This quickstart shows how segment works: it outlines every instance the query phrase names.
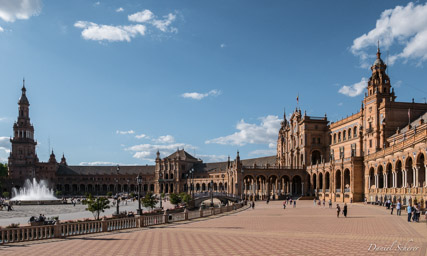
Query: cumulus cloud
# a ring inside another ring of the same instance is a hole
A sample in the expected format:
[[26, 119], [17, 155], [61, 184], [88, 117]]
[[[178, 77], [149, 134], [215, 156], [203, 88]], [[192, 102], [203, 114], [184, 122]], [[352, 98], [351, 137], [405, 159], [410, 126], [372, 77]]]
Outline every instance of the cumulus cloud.
[[186, 93], [181, 94], [181, 97], [185, 98], [189, 98], [197, 100], [200, 100], [206, 97], [211, 96], [217, 96], [221, 94], [221, 91], [214, 89], [216, 90], [212, 90], [207, 93], [200, 93], [196, 92]]
[[0, 162], [7, 162], [7, 159], [9, 155], [10, 151], [10, 138], [8, 137], [0, 137]]
[[158, 143], [174, 143], [175, 141], [174, 137], [170, 135], [163, 135], [165, 136], [160, 136], [156, 139], [154, 139], [152, 140]]
[[152, 161], [156, 158], [156, 153], [158, 149], [163, 157], [164, 157], [169, 155], [176, 151], [178, 148], [183, 149], [181, 148], [190, 149], [195, 149], [197, 148], [193, 146], [188, 144], [183, 143], [163, 144], [150, 144], [146, 143], [148, 144], [143, 144], [135, 145], [125, 149], [125, 150], [133, 152], [133, 157], [138, 159]]
[[100, 41], [104, 40], [112, 42], [113, 41], [125, 41], [130, 42], [132, 37], [133, 38], [139, 35], [145, 35], [146, 27], [140, 24], [125, 26], [98, 25], [98, 24], [92, 22], [82, 21], [77, 21], [74, 25], [75, 27], [83, 29], [82, 33], [82, 37], [87, 40], [93, 40]]
[[349, 86], [345, 85], [340, 88], [338, 92], [342, 94], [350, 97], [354, 97], [360, 95], [367, 86], [368, 79], [367, 81], [367, 79], [363, 77], [360, 82], [354, 84]]
[[135, 138], [140, 139], [147, 138], [149, 137], [145, 134], [139, 134], [141, 135], [136, 135]]
[[125, 10], [121, 7], [120, 6], [117, 10], [116, 8], [116, 12], [122, 12]]
[[388, 48], [394, 45], [399, 45], [402, 49], [400, 53], [392, 54], [389, 59], [390, 65], [398, 59], [402, 59], [405, 61], [409, 59], [417, 59], [420, 61], [427, 61], [427, 3], [423, 4], [415, 4], [412, 1], [405, 6], [397, 6], [393, 9], [388, 9], [382, 12], [381, 16], [376, 22], [375, 28], [359, 37], [354, 40], [351, 49], [352, 53], [360, 57], [363, 62], [369, 57], [365, 50], [377, 44], [379, 39], [381, 46]]
[[133, 130], [124, 131], [116, 130], [116, 134], [121, 134], [122, 135], [129, 134], [133, 134], [136, 132]]
[[220, 162], [227, 161], [227, 158], [229, 158], [225, 155], [205, 155], [201, 154], [203, 155], [197, 155], [197, 157], [201, 159], [205, 162]]
[[176, 15], [169, 13], [168, 15], [164, 16], [164, 18], [165, 19], [159, 20], [156, 19], [152, 21], [152, 25], [164, 32], [169, 32], [167, 31], [173, 32], [177, 32], [177, 28], [175, 28], [170, 26], [175, 19], [176, 19]]
[[127, 16], [129, 21], [142, 23], [147, 22], [153, 19], [154, 18], [154, 14], [149, 10], [147, 9]]
[[42, 7], [42, 0], [18, 0], [8, 1], [2, 0], [0, 3], [0, 18], [7, 22], [13, 22], [18, 19], [22, 19], [23, 20], [28, 19], [32, 16], [35, 16], [40, 14]]
[[206, 141], [205, 143], [210, 144], [212, 143], [224, 145], [235, 145], [242, 146], [248, 144], [266, 144], [270, 145], [276, 142], [277, 136], [280, 126], [282, 120], [277, 117], [279, 116], [269, 115], [268, 116], [259, 118], [261, 121], [260, 125], [256, 124], [246, 123], [243, 119], [235, 126], [238, 131], [230, 135], [225, 136]]
[[4, 30], [0, 25], [0, 32], [3, 32]]

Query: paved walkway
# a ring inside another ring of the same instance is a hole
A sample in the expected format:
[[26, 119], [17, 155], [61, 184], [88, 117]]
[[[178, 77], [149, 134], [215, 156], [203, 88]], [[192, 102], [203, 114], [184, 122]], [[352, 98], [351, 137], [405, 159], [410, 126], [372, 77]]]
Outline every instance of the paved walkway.
[[[233, 214], [180, 224], [153, 228], [139, 229], [120, 232], [37, 242], [0, 247], [0, 255], [100, 255], [104, 256], [109, 255], [347, 255], [425, 255], [427, 244], [427, 227], [425, 223], [407, 223], [404, 216], [400, 217], [391, 214], [382, 207], [357, 204], [349, 205], [349, 216], [337, 218], [335, 209], [325, 209], [313, 206], [312, 201], [298, 201], [297, 208], [282, 209], [281, 202], [272, 201], [268, 206], [265, 202], [258, 202], [254, 211], [250, 209]], [[374, 246], [385, 249], [391, 246], [391, 251], [373, 252]], [[409, 248], [419, 248], [414, 251], [398, 251], [398, 246]]]

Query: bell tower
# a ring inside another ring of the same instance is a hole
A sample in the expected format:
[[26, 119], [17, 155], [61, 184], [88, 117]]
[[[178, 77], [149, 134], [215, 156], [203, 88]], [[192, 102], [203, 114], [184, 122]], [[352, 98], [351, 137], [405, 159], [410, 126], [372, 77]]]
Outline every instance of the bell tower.
[[33, 177], [35, 176], [35, 165], [38, 161], [36, 153], [36, 147], [37, 143], [34, 139], [34, 126], [30, 123], [29, 110], [30, 105], [26, 95], [25, 80], [23, 80], [22, 94], [18, 102], [18, 117], [13, 126], [14, 137], [10, 139], [11, 145], [11, 151], [8, 162], [9, 166], [9, 175], [13, 178], [23, 179]]
[[385, 106], [390, 104], [390, 102], [394, 102], [396, 98], [394, 91], [391, 86], [389, 77], [386, 72], [387, 66], [381, 58], [381, 53], [378, 43], [378, 49], [376, 54], [377, 58], [371, 67], [372, 74], [368, 81], [367, 90], [364, 97], [362, 110], [363, 112], [364, 154], [366, 155], [374, 153], [386, 146], [385, 143], [385, 133], [384, 128], [386, 117], [386, 110]]

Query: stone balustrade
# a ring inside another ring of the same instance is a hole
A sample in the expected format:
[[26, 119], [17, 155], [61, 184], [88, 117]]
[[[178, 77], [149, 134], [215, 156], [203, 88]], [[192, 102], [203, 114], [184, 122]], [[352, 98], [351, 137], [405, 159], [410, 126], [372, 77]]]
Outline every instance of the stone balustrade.
[[151, 226], [176, 222], [205, 217], [222, 213], [236, 210], [243, 207], [243, 203], [239, 203], [234, 205], [217, 208], [211, 208], [203, 210], [190, 211], [186, 210], [184, 212], [168, 214], [166, 210], [163, 214], [137, 216], [125, 218], [85, 221], [62, 223], [58, 223], [55, 225], [31, 226], [26, 226], [15, 228], [6, 228], [0, 229], [0, 244], [5, 244], [29, 241], [59, 238], [64, 238], [72, 236], [105, 232], [109, 232], [119, 230]]

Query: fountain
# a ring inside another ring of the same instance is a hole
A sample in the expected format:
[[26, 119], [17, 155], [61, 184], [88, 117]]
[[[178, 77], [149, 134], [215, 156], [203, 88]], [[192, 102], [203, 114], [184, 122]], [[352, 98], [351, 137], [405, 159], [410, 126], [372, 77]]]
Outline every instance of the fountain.
[[39, 183], [34, 177], [32, 183], [28, 178], [25, 182], [23, 187], [18, 190], [16, 188], [12, 188], [12, 196], [11, 201], [18, 202], [21, 204], [58, 204], [62, 201], [58, 199], [53, 195], [54, 193], [53, 189], [49, 189], [46, 182], [42, 179]]

